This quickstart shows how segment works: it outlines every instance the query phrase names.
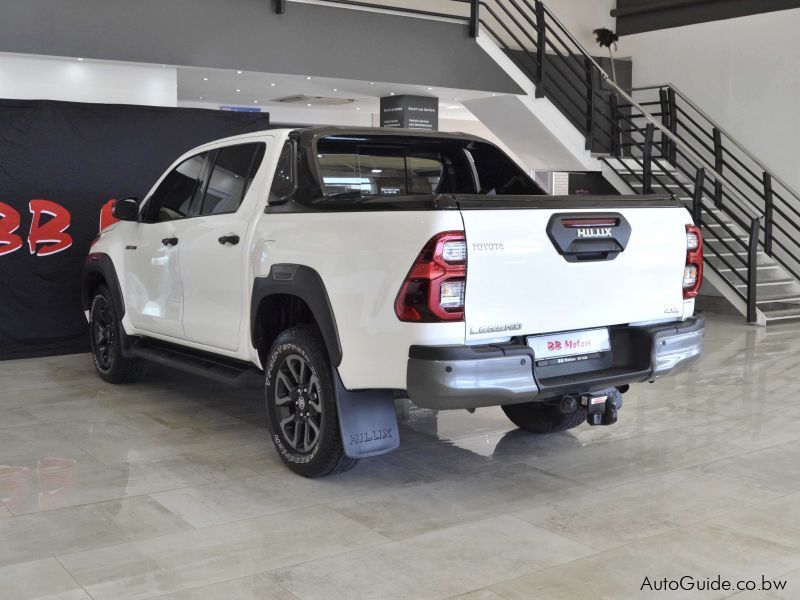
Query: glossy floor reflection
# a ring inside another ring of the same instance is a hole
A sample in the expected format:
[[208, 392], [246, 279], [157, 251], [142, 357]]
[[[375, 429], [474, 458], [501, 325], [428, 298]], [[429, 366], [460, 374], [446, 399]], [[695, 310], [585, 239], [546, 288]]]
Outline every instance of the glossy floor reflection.
[[[253, 395], [152, 366], [141, 384], [111, 387], [97, 379], [87, 355], [0, 362], [0, 596], [4, 599], [208, 599], [469, 598], [475, 600], [546, 598], [613, 600], [654, 596], [640, 589], [644, 580], [678, 577], [788, 580], [783, 592], [703, 592], [700, 598], [800, 598], [800, 408], [794, 398], [800, 379], [800, 323], [755, 329], [731, 317], [710, 315], [705, 358], [688, 372], [656, 384], [636, 386], [627, 394], [619, 423], [608, 428], [583, 428], [540, 438], [516, 431], [499, 409], [437, 413], [401, 404], [401, 449], [393, 454], [361, 462], [353, 472], [322, 480], [308, 481], [286, 471], [273, 450]], [[661, 592], [658, 597], [686, 598], [690, 592]]]

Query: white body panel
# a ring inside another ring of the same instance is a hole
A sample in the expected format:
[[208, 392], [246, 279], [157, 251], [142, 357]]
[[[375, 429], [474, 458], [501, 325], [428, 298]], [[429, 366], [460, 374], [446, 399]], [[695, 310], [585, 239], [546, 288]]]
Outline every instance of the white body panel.
[[118, 276], [125, 287], [126, 312], [135, 328], [146, 332], [183, 338], [183, 295], [179, 270], [179, 260], [180, 246], [169, 246], [162, 243], [163, 238], [180, 237], [185, 223], [181, 221], [169, 221], [161, 223], [125, 223], [120, 233], [124, 231], [129, 234], [125, 240], [127, 247], [121, 261], [114, 264], [124, 266]]
[[[685, 224], [689, 222], [687, 212], [680, 208], [628, 208], [621, 211], [631, 226], [632, 233], [626, 249], [613, 260], [569, 263], [558, 252], [545, 230], [552, 214], [587, 213], [587, 209], [464, 210], [463, 214], [468, 248], [468, 265], [465, 310], [468, 342], [508, 339], [509, 335], [545, 333], [640, 322], [674, 319], [683, 315], [682, 281], [686, 252]], [[481, 332], [493, 328], [518, 325], [513, 334]], [[502, 243], [503, 250], [477, 250], [476, 247], [495, 248]], [[591, 214], [603, 214], [603, 210], [591, 210]]]
[[245, 292], [242, 268], [244, 257], [244, 247], [240, 240], [238, 245], [222, 244], [217, 240], [223, 235], [233, 234], [246, 238], [248, 221], [235, 213], [215, 216], [190, 219], [181, 243], [180, 275], [184, 301], [184, 333], [188, 340], [231, 351], [237, 350], [240, 342], [239, 337], [243, 313], [242, 299]]
[[272, 240], [262, 258], [261, 274], [267, 274], [271, 264], [288, 263], [307, 265], [319, 273], [325, 285], [333, 310], [343, 352], [343, 359], [338, 371], [347, 388], [388, 388], [405, 389], [408, 352], [411, 345], [456, 345], [464, 343], [464, 323], [408, 323], [399, 321], [394, 311], [395, 299], [414, 259], [428, 240], [438, 232], [463, 228], [458, 210], [413, 212], [355, 212], [316, 214], [268, 214], [261, 218], [258, 237]]
[[[144, 335], [260, 365], [257, 351], [252, 345], [250, 328], [252, 288], [256, 277], [265, 277], [273, 264], [290, 263], [308, 266], [320, 274], [331, 304], [343, 354], [338, 373], [348, 389], [386, 388], [405, 389], [410, 345], [443, 346], [507, 339], [513, 334], [468, 334], [469, 327], [521, 322], [525, 333], [534, 334], [635, 322], [678, 320], [692, 315], [694, 302], [683, 303], [681, 290], [688, 213], [681, 208], [641, 209], [616, 208], [629, 220], [633, 233], [628, 248], [615, 260], [601, 263], [569, 264], [555, 251], [544, 230], [551, 210], [445, 210], [294, 213], [265, 210], [278, 154], [290, 130], [274, 130], [219, 141], [193, 150], [176, 161], [169, 170], [196, 152], [237, 143], [262, 140], [268, 144], [264, 161], [237, 214], [190, 218], [155, 224], [120, 222], [106, 230], [91, 250], [109, 255], [115, 264], [126, 307], [122, 325], [129, 335]], [[501, 253], [468, 251], [466, 322], [434, 323], [401, 323], [393, 311], [397, 293], [416, 256], [434, 233], [465, 229], [468, 243], [503, 241], [507, 250]], [[241, 236], [240, 244], [231, 247], [218, 244], [217, 237], [231, 233]], [[160, 240], [174, 235], [180, 238], [179, 245], [165, 249]], [[678, 306], [682, 314], [664, 314]], [[138, 245], [137, 251], [127, 250], [125, 245]]]

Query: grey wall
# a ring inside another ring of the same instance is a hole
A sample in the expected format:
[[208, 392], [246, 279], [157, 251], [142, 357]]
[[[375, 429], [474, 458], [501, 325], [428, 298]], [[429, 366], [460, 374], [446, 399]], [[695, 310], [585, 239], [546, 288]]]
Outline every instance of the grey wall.
[[493, 91], [505, 93], [522, 93], [512, 80], [469, 38], [466, 24], [427, 20], [334, 7], [289, 2], [285, 15], [275, 15], [272, 0], [0, 0], [0, 52], [9, 52], [93, 58], [319, 76]]

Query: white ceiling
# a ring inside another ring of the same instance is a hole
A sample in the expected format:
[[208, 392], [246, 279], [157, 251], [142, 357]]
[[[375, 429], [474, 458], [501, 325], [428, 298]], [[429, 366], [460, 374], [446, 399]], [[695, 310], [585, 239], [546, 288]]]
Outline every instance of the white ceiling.
[[410, 85], [316, 77], [311, 78], [301, 75], [273, 74], [247, 71], [178, 67], [178, 103], [191, 103], [202, 102], [207, 104], [251, 106], [260, 106], [265, 111], [285, 107], [314, 109], [323, 107], [304, 104], [287, 104], [275, 102], [277, 98], [302, 94], [306, 95], [352, 99], [352, 103], [331, 106], [324, 105], [325, 110], [346, 111], [379, 112], [379, 98], [385, 96], [407, 94], [438, 97], [440, 102], [440, 118], [474, 119], [473, 115], [462, 105], [461, 101], [488, 97], [492, 94], [486, 92], [440, 88], [434, 86]]

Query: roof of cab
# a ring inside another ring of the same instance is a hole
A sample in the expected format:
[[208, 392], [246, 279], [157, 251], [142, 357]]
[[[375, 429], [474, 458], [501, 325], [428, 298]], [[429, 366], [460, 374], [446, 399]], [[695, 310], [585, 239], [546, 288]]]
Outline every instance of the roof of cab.
[[447, 132], [397, 128], [357, 127], [323, 126], [315, 126], [303, 128], [296, 128], [291, 132], [296, 136], [308, 139], [318, 139], [333, 136], [340, 136], [344, 137], [351, 136], [373, 136], [410, 137], [433, 139], [444, 139], [458, 141], [465, 141], [486, 142], [486, 140], [477, 136], [458, 132]]

